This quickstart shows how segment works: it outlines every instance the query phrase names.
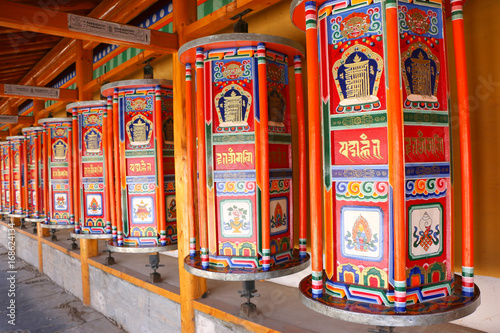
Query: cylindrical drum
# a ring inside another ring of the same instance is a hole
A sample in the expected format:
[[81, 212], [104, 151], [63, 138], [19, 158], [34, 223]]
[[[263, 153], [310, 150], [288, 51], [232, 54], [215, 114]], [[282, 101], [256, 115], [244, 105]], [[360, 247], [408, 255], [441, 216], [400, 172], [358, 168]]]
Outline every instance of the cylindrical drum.
[[9, 153], [10, 149], [8, 141], [0, 142], [0, 183], [1, 189], [0, 193], [1, 197], [0, 204], [0, 214], [10, 214], [10, 162]]
[[[294, 232], [292, 161], [292, 137], [289, 71], [294, 64], [299, 67], [303, 49], [300, 44], [289, 39], [266, 35], [235, 33], [197, 39], [182, 46], [179, 52], [181, 61], [186, 65], [186, 82], [191, 80], [191, 65], [196, 66], [196, 114], [199, 176], [198, 185], [200, 218], [199, 239], [202, 269], [220, 268], [227, 273], [241, 269], [268, 271], [284, 263], [290, 263], [300, 256], [294, 248]], [[195, 240], [196, 234], [192, 225], [191, 236]], [[300, 237], [305, 243], [305, 238], [301, 231]], [[218, 276], [203, 275], [214, 278]]]
[[131, 248], [174, 246], [177, 242], [175, 198], [173, 148], [172, 83], [166, 80], [145, 79], [121, 81], [104, 85], [101, 90], [102, 95], [108, 98], [108, 113], [113, 120], [113, 133], [115, 185], [117, 226], [116, 241], [117, 246], [125, 246]]
[[88, 234], [111, 234], [112, 230], [111, 221], [109, 193], [112, 189], [107, 168], [107, 155], [112, 153], [107, 137], [107, 130], [110, 125], [107, 119], [107, 114], [106, 101], [87, 101], [72, 103], [67, 105], [67, 112], [73, 113], [77, 117], [78, 129], [78, 149], [79, 153], [77, 159], [79, 163], [79, 179], [80, 215], [75, 224], [75, 233]]
[[22, 130], [25, 138], [27, 167], [26, 182], [28, 194], [27, 197], [27, 218], [35, 222], [36, 219], [42, 222], [45, 220], [44, 200], [43, 167], [43, 157], [42, 153], [43, 139], [43, 127], [27, 127]]
[[44, 162], [44, 184], [48, 184], [45, 193], [45, 204], [47, 215], [45, 223], [51, 225], [71, 226], [75, 224], [73, 197], [73, 174], [72, 149], [73, 145], [72, 140], [72, 118], [46, 118], [39, 120], [39, 124], [43, 124], [44, 132], [43, 144], [45, 157]]
[[25, 203], [26, 203], [25, 171], [24, 168], [26, 163], [25, 159], [26, 153], [24, 143], [25, 145], [25, 140], [24, 136], [11, 136], [7, 137], [10, 147], [10, 183], [11, 187], [10, 198], [11, 208], [9, 216], [14, 217], [23, 218], [27, 216]]
[[[311, 113], [319, 113], [322, 120], [324, 221], [313, 221], [313, 229], [319, 230], [318, 245], [314, 250], [312, 282], [302, 282], [301, 287], [302, 294], [321, 299], [324, 291], [326, 296], [392, 307], [394, 312], [405, 312], [410, 304], [432, 302], [453, 295], [455, 286], [453, 255], [453, 195], [451, 158], [449, 89], [445, 26], [446, 20], [444, 5], [441, 0], [425, 1], [307, 1], [295, 0], [291, 6], [292, 21], [306, 32], [311, 75], [319, 74], [320, 86], [318, 90], [310, 89]], [[322, 249], [322, 223], [325, 227], [325, 254]], [[317, 82], [317, 78], [311, 77], [310, 82]]]

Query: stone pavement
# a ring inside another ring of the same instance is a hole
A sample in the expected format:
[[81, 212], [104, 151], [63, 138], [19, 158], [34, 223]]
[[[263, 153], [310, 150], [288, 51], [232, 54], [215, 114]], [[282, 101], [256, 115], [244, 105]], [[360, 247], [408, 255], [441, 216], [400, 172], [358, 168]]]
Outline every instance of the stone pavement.
[[[86, 332], [91, 333], [99, 332], [114, 333], [125, 332], [100, 313], [89, 307], [84, 306], [80, 299], [68, 293], [31, 265], [16, 257], [14, 266], [10, 266], [11, 262], [6, 248], [0, 245], [0, 333], [20, 332], [25, 333], [53, 333], [57, 332], [80, 333]], [[10, 273], [13, 269], [16, 273]]]

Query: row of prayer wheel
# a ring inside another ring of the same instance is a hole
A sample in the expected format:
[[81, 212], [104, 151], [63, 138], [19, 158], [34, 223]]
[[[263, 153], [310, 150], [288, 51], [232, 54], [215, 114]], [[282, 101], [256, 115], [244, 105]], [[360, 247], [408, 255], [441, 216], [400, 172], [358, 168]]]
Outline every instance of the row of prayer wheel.
[[[306, 226], [310, 209], [313, 271], [300, 285], [305, 305], [329, 315], [350, 306], [351, 302], [361, 304], [359, 316], [410, 312], [412, 303], [432, 304], [416, 315], [433, 315], [435, 301], [444, 300], [440, 309], [467, 306], [473, 311], [474, 282], [465, 274], [460, 289], [453, 271], [453, 231], [449, 88], [444, 28], [445, 14], [442, 1], [402, 1], [309, 1], [295, 0], [291, 8], [292, 22], [306, 31], [309, 74], [309, 146], [306, 141], [301, 68], [305, 51], [299, 43], [282, 37], [242, 33], [211, 36], [188, 42], [178, 50], [180, 60], [186, 67], [187, 182], [190, 212], [189, 231], [190, 254], [185, 258], [185, 268], [193, 274], [214, 279], [246, 281], [284, 276], [306, 268], [310, 257], [306, 250]], [[108, 83], [100, 91], [107, 101], [77, 102], [66, 107], [74, 118], [49, 118], [38, 121], [43, 127], [24, 129], [24, 136], [9, 137], [7, 143], [0, 143], [1, 165], [1, 213], [41, 220], [50, 227], [69, 226], [81, 238], [112, 237], [113, 248], [166, 250], [177, 243], [174, 162], [172, 83], [164, 80], [145, 79]], [[362, 307], [368, 303], [393, 309], [387, 312]], [[295, 225], [299, 225], [298, 242], [293, 238]], [[293, 165], [292, 150], [299, 156], [297, 165]], [[292, 119], [296, 119], [297, 134], [292, 132]], [[195, 218], [194, 199], [198, 201], [198, 214]], [[295, 92], [289, 88], [293, 72]], [[307, 166], [306, 147], [312, 162]], [[299, 183], [292, 181], [295, 170]], [[292, 149], [292, 140], [299, 144]]]
[[24, 136], [12, 136], [0, 144], [1, 162], [1, 191], [2, 213], [34, 222], [43, 222], [45, 227], [56, 229], [74, 229], [74, 234], [94, 238], [113, 237], [118, 245], [134, 247], [176, 244], [176, 210], [173, 153], [173, 116], [171, 83], [165, 80], [132, 80], [110, 84], [108, 89], [102, 88], [108, 101], [86, 101], [69, 104], [66, 109], [74, 118], [48, 118], [39, 120], [40, 127], [30, 127], [23, 130]]

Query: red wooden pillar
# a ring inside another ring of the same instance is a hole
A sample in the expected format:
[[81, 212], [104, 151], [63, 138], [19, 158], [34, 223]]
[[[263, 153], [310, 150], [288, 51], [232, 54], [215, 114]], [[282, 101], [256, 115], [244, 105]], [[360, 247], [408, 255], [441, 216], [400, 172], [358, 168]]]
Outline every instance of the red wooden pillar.
[[463, 0], [451, 0], [454, 44], [455, 48], [455, 60], [457, 81], [459, 116], [461, 174], [462, 190], [462, 293], [466, 296], [473, 296], [474, 294], [473, 227], [473, 196], [471, 146], [470, 121], [469, 98], [465, 44], [463, 14]]
[[307, 67], [308, 73], [308, 110], [309, 142], [310, 148], [309, 152], [310, 206], [311, 234], [312, 258], [312, 275], [313, 293], [314, 297], [321, 297], [323, 292], [323, 234], [322, 227], [323, 223], [322, 214], [322, 172], [321, 168], [322, 160], [320, 103], [319, 102], [319, 73], [318, 50], [317, 27], [317, 10], [315, 1], [308, 1], [305, 6], [306, 36]]

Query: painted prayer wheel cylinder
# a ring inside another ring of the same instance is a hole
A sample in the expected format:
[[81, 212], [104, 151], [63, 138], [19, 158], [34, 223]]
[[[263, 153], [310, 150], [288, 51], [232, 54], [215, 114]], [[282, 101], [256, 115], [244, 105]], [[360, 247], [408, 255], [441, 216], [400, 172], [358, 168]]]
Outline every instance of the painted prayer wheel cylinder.
[[45, 192], [47, 217], [45, 223], [52, 226], [74, 226], [75, 221], [74, 212], [74, 206], [73, 189], [74, 185], [73, 164], [73, 155], [72, 118], [46, 118], [39, 120], [39, 124], [43, 125], [44, 131], [44, 161], [44, 184], [48, 184]]
[[44, 196], [43, 169], [43, 156], [42, 152], [43, 140], [43, 127], [29, 127], [22, 129], [25, 138], [27, 158], [27, 172], [26, 181], [28, 193], [27, 200], [27, 218], [33, 222], [37, 220], [41, 222], [45, 221]]
[[4, 141], [0, 143], [0, 177], [1, 177], [0, 181], [1, 191], [0, 214], [10, 214], [10, 160], [9, 155], [10, 147], [8, 141]]
[[176, 246], [177, 242], [173, 142], [173, 123], [172, 82], [167, 80], [146, 79], [136, 80], [120, 81], [104, 85], [100, 92], [108, 99], [108, 114], [112, 113], [113, 123], [113, 135], [115, 154], [115, 183], [117, 221], [117, 245], [136, 248], [147, 247]]
[[[312, 281], [300, 283], [302, 294], [318, 299], [331, 297], [392, 307], [395, 312], [405, 312], [408, 305], [455, 297], [455, 281], [453, 257], [453, 229], [452, 198], [449, 88], [445, 33], [445, 10], [441, 0], [421, 1], [307, 1], [295, 0], [291, 7], [291, 16], [296, 26], [306, 31], [308, 47], [308, 73], [314, 76], [315, 70], [319, 71], [320, 85], [319, 90], [310, 89], [309, 99], [318, 98], [319, 103], [309, 112], [318, 112], [323, 120], [323, 186], [325, 230], [325, 247], [324, 280], [321, 245], [312, 255], [313, 267]], [[470, 297], [474, 294], [473, 288], [463, 286], [462, 293]], [[313, 228], [321, 229], [321, 225], [313, 223]]]
[[14, 217], [23, 218], [27, 216], [26, 211], [25, 174], [24, 166], [26, 162], [25, 159], [25, 140], [24, 136], [11, 136], [7, 137], [10, 147], [10, 186], [11, 190], [10, 195], [11, 195], [10, 199], [11, 207], [9, 216]]
[[112, 189], [113, 184], [109, 177], [107, 166], [108, 155], [113, 154], [107, 139], [108, 128], [112, 125], [108, 123], [106, 101], [95, 100], [79, 102], [68, 104], [66, 108], [77, 120], [78, 132], [78, 151], [79, 175], [78, 180], [80, 204], [79, 217], [75, 226], [75, 233], [84, 235], [93, 234], [112, 234], [109, 193]]
[[[257, 269], [268, 271], [281, 264], [291, 262], [300, 256], [294, 248], [294, 233], [292, 163], [291, 107], [289, 81], [289, 71], [294, 62], [301, 82], [300, 67], [303, 48], [298, 42], [284, 38], [266, 35], [235, 33], [197, 39], [182, 46], [179, 51], [181, 63], [186, 64], [187, 90], [191, 91], [190, 85], [192, 65], [196, 67], [196, 117], [198, 141], [198, 191], [200, 218], [199, 234], [202, 270], [219, 268], [228, 273], [233, 269]], [[191, 226], [191, 258], [195, 257], [196, 242], [195, 227]], [[301, 257], [306, 262], [305, 234], [300, 233]], [[226, 280], [229, 278], [206, 275], [206, 277]], [[185, 265], [196, 265], [187, 257]], [[300, 224], [305, 233], [305, 218]], [[205, 274], [189, 270], [194, 274]]]

